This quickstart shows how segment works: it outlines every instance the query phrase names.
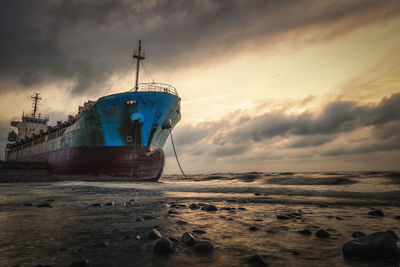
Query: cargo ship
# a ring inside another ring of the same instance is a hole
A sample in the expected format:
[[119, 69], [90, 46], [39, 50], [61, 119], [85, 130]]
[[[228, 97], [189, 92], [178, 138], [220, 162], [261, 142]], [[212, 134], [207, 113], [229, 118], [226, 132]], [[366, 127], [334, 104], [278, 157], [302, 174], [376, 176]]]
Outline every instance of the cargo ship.
[[12, 161], [45, 162], [50, 172], [54, 174], [69, 175], [102, 175], [110, 177], [129, 177], [129, 180], [147, 180], [156, 181], [160, 178], [163, 171], [165, 160], [163, 148], [171, 131], [181, 118], [180, 107], [180, 98], [175, 88], [170, 85], [158, 83], [139, 83], [139, 75], [140, 61], [146, 59], [139, 40], [139, 49], [135, 49], [133, 57], [136, 61], [136, 76], [135, 87], [130, 91], [103, 96], [96, 101], [88, 101], [83, 106], [79, 106], [78, 113], [74, 116], [69, 116], [67, 122], [58, 121], [56, 126], [47, 126], [49, 118], [38, 113], [38, 104], [41, 99], [40, 94], [36, 93], [32, 96], [33, 102], [33, 112], [27, 116], [24, 112], [20, 121], [12, 121], [11, 125], [17, 128], [17, 132], [13, 131], [9, 133], [8, 138], [9, 142], [6, 147], [5, 160]]

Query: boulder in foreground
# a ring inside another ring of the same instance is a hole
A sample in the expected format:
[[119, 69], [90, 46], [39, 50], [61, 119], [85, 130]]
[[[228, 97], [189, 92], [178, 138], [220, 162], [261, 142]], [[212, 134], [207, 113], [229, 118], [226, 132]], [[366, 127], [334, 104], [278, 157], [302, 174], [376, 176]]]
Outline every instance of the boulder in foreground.
[[205, 240], [197, 242], [194, 246], [194, 250], [197, 252], [206, 253], [212, 252], [213, 250], [213, 244], [210, 242], [206, 240]]
[[343, 245], [343, 253], [345, 257], [349, 258], [372, 259], [400, 259], [400, 251], [394, 238], [390, 233], [386, 232], [377, 232], [348, 242]]
[[170, 253], [175, 251], [175, 247], [172, 241], [168, 239], [164, 238], [160, 238], [157, 242], [154, 247], [154, 252], [157, 253]]

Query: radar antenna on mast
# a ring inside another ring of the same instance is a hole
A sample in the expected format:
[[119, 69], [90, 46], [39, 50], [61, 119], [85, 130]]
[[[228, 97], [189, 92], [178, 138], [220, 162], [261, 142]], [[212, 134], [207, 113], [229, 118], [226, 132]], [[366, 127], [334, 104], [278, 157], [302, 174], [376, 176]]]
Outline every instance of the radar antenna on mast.
[[[32, 116], [34, 118], [36, 118], [36, 114], [38, 110], [39, 100], [43, 100], [42, 99], [40, 95], [40, 93], [34, 93], [31, 97], [33, 100], [33, 104], [32, 102], [33, 107], [33, 111]], [[40, 114], [39, 115], [40, 117]]]
[[136, 76], [135, 89], [135, 93], [138, 89], [139, 74], [140, 60], [145, 60], [145, 53], [141, 48], [141, 40], [139, 40], [139, 42], [138, 49], [135, 49], [134, 51], [133, 58], [136, 58], [137, 62]]

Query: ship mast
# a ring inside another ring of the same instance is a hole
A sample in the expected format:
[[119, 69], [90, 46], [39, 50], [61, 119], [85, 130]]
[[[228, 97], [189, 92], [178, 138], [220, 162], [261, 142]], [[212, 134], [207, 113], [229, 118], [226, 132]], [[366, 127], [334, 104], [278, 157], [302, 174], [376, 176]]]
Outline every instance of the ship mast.
[[140, 60], [145, 60], [145, 54], [143, 50], [142, 52], [141, 45], [141, 40], [139, 40], [139, 42], [138, 49], [135, 49], [134, 53], [133, 58], [136, 58], [137, 62], [136, 76], [135, 87], [135, 93], [138, 89], [139, 74]]
[[33, 100], [33, 115], [32, 113], [33, 118], [36, 118], [36, 114], [38, 110], [38, 101], [43, 99], [40, 97], [40, 93], [34, 93], [31, 97]]

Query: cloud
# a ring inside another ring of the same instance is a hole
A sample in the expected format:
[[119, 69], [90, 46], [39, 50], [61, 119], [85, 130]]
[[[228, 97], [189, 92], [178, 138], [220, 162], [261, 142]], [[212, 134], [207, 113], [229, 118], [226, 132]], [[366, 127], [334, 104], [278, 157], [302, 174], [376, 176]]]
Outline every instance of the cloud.
[[361, 105], [356, 102], [336, 100], [325, 105], [320, 112], [306, 112], [299, 114], [287, 114], [282, 110], [275, 110], [253, 117], [235, 111], [234, 115], [239, 119], [232, 119], [232, 114], [219, 121], [212, 122], [178, 128], [173, 132], [181, 153], [194, 156], [212, 157], [219, 156], [227, 157], [231, 156], [246, 157], [246, 153], [265, 153], [266, 149], [269, 155], [275, 152], [274, 157], [290, 156], [301, 148], [303, 155], [311, 155], [332, 156], [367, 153], [400, 149], [400, 92], [384, 98], [380, 102], [374, 105]]
[[95, 1], [42, 0], [34, 1], [11, 0], [1, 2], [0, 13], [0, 93], [17, 87], [24, 88], [62, 81], [71, 84], [72, 93], [76, 94], [104, 87], [107, 81], [114, 75], [122, 72], [130, 59], [133, 47], [139, 38], [143, 39], [147, 50], [151, 52], [151, 64], [165, 70], [187, 66], [211, 59], [230, 56], [244, 48], [250, 43], [254, 45], [263, 40], [291, 31], [313, 27], [317, 28], [329, 25], [337, 25], [330, 30], [326, 28], [320, 31], [324, 38], [345, 32], [360, 26], [398, 15], [400, 10], [400, 3], [396, 1], [309, 1], [263, 1], [259, 0], [243, 1], [189, 1], [181, 0], [159, 1], [113, 1], [109, 0]]

